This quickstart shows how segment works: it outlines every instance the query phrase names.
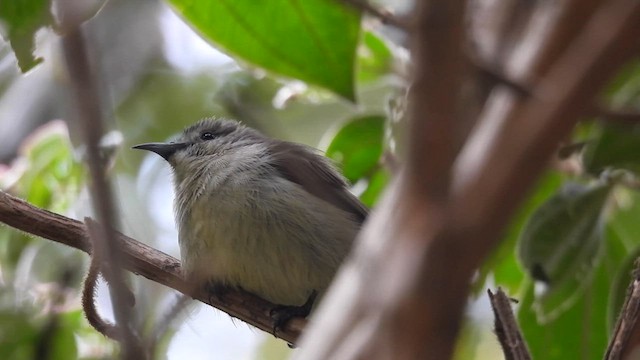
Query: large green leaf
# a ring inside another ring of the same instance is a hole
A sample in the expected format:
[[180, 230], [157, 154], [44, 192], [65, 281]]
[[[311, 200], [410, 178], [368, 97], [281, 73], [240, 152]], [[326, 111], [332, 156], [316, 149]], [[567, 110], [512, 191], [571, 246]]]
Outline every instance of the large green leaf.
[[35, 45], [35, 34], [40, 28], [49, 26], [54, 22], [50, 10], [50, 0], [2, 0], [0, 3], [0, 25], [0, 29], [3, 37], [9, 41], [14, 51], [20, 67], [23, 72], [26, 72], [41, 62], [43, 60], [34, 55]]
[[377, 115], [354, 118], [341, 128], [335, 136], [326, 151], [326, 155], [334, 160], [341, 165], [344, 175], [349, 181], [354, 182], [367, 175], [371, 175], [378, 165], [383, 148], [385, 117]]
[[360, 32], [360, 13], [338, 1], [316, 0], [225, 0], [210, 1], [188, 0], [169, 0], [177, 12], [181, 15], [205, 38], [216, 44], [222, 49], [235, 57], [273, 72], [305, 81], [328, 89], [350, 100], [355, 98], [354, 82], [356, 50]]
[[605, 265], [610, 261], [601, 261], [582, 291], [582, 295], [576, 299], [572, 306], [548, 321], [540, 324], [538, 313], [535, 309], [536, 295], [535, 285], [530, 283], [521, 301], [517, 315], [519, 324], [529, 347], [533, 359], [556, 360], [572, 359], [579, 360], [595, 360], [602, 359], [608, 339], [608, 333], [606, 323], [607, 294], [610, 289], [612, 275]]
[[[628, 209], [617, 211], [607, 221], [601, 260], [590, 278], [585, 280], [585, 288], [582, 294], [573, 305], [553, 319], [544, 323], [540, 323], [535, 308], [535, 288], [533, 283], [529, 284], [518, 312], [518, 319], [534, 359], [572, 359], [593, 360], [602, 359], [612, 325], [612, 320], [617, 314], [620, 304], [617, 304], [628, 284], [625, 279], [621, 295], [616, 289], [621, 281], [616, 280], [624, 270], [624, 259], [629, 256], [629, 251], [639, 240], [629, 238], [625, 240], [624, 232], [637, 228], [631, 222], [637, 223], [637, 213], [640, 207], [635, 205]], [[635, 213], [636, 218], [629, 216]], [[623, 224], [632, 226], [625, 228]]]
[[541, 206], [530, 218], [521, 236], [519, 244], [519, 255], [523, 264], [532, 277], [545, 283], [546, 287], [544, 293], [536, 298], [534, 305], [541, 322], [550, 321], [574, 304], [590, 280], [603, 239], [601, 219], [602, 210], [610, 192], [611, 186], [607, 184], [588, 187], [576, 184], [568, 184], [558, 193]]
[[510, 294], [517, 294], [520, 289], [525, 277], [523, 270], [517, 259], [515, 250], [518, 239], [527, 221], [534, 212], [549, 198], [556, 192], [563, 182], [564, 176], [557, 172], [549, 172], [539, 181], [534, 190], [523, 204], [515, 215], [508, 228], [503, 240], [499, 246], [483, 264], [479, 271], [479, 275], [474, 284], [474, 292], [483, 295], [487, 294], [483, 290], [486, 277], [492, 275], [496, 285], [506, 288]]

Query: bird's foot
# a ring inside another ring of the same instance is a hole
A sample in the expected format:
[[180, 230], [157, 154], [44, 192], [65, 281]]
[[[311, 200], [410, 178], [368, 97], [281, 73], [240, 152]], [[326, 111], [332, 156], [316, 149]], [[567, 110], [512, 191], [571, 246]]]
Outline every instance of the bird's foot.
[[277, 331], [281, 330], [288, 321], [295, 317], [307, 317], [311, 310], [318, 294], [314, 289], [304, 304], [299, 306], [285, 305], [277, 305], [270, 311], [270, 315], [273, 320], [272, 334], [276, 336]]
[[233, 288], [218, 282], [210, 281], [205, 284], [205, 290], [209, 296], [209, 302], [218, 302], [227, 305], [229, 304], [227, 300], [227, 295]]

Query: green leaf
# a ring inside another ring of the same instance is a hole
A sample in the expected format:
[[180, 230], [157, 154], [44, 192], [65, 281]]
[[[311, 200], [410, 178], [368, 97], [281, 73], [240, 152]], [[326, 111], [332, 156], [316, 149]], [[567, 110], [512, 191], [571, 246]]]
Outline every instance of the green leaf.
[[[587, 171], [597, 174], [609, 167], [627, 169], [640, 175], [640, 130], [640, 126], [605, 124], [601, 128], [593, 142], [589, 143], [585, 150], [583, 162]], [[606, 105], [614, 110], [618, 109], [628, 111], [640, 111], [640, 61], [634, 61], [623, 69], [609, 86], [606, 92]]]
[[601, 219], [602, 210], [608, 197], [611, 185], [599, 185], [588, 187], [577, 184], [568, 184], [557, 194], [540, 207], [530, 218], [521, 236], [519, 244], [519, 255], [524, 266], [532, 277], [545, 283], [546, 288], [542, 296], [537, 297], [534, 306], [541, 322], [548, 322], [570, 307], [576, 301], [592, 275], [603, 239]]
[[34, 55], [35, 45], [35, 34], [41, 28], [50, 26], [53, 22], [53, 18], [50, 12], [50, 0], [4, 0], [0, 2], [0, 23], [5, 26], [0, 26], [0, 30], [3, 37], [9, 41], [15, 54], [22, 72], [26, 72], [40, 63], [42, 59]]
[[384, 75], [388, 74], [391, 69], [393, 59], [393, 55], [391, 51], [384, 41], [374, 33], [366, 31], [363, 36], [361, 45], [358, 49], [358, 80], [363, 82], [375, 80]]
[[175, 10], [206, 38], [233, 56], [278, 74], [299, 79], [328, 89], [350, 100], [355, 100], [354, 79], [356, 50], [360, 32], [360, 13], [355, 10], [336, 1], [318, 0], [306, 0], [302, 1], [290, 0], [226, 0], [208, 1], [186, 0], [169, 0]]
[[584, 163], [585, 167], [590, 173], [597, 174], [607, 168], [619, 168], [626, 169], [640, 175], [640, 141], [640, 126], [628, 126], [624, 127], [611, 124], [603, 126], [598, 138], [587, 146], [584, 155]]
[[82, 314], [79, 310], [63, 314], [57, 318], [55, 332], [52, 337], [48, 355], [48, 359], [55, 360], [61, 360], [77, 358], [77, 347], [75, 337], [75, 332], [80, 328], [82, 316]]
[[[529, 284], [518, 312], [518, 320], [534, 359], [576, 359], [591, 360], [602, 359], [611, 329], [609, 315], [606, 311], [614, 306], [612, 296], [615, 291], [615, 279], [619, 273], [625, 256], [628, 256], [627, 245], [623, 244], [620, 236], [610, 236], [614, 228], [621, 229], [617, 226], [612, 227], [611, 222], [617, 222], [618, 215], [614, 214], [607, 225], [605, 233], [606, 237], [602, 251], [602, 258], [590, 279], [585, 280], [586, 285], [583, 293], [571, 307], [551, 321], [540, 323], [534, 307], [535, 297], [535, 287], [533, 283]], [[622, 214], [626, 217], [627, 211]]]
[[521, 300], [517, 316], [520, 327], [527, 342], [533, 359], [556, 360], [572, 359], [589, 360], [597, 360], [602, 359], [608, 339], [608, 333], [606, 325], [607, 292], [610, 291], [611, 275], [607, 270], [604, 261], [597, 266], [591, 279], [587, 281], [582, 293], [570, 307], [556, 317], [543, 323], [539, 322], [538, 311], [535, 310], [536, 294], [535, 284], [531, 283], [527, 288], [524, 296]]
[[640, 60], [634, 60], [622, 68], [622, 69], [608, 86], [605, 92], [605, 96], [609, 105], [613, 107], [632, 106], [638, 107], [638, 99], [640, 99]]
[[343, 172], [346, 178], [353, 183], [359, 179], [364, 177], [376, 169], [383, 150], [383, 144], [385, 121], [383, 116], [375, 115], [356, 118], [350, 121], [339, 130], [328, 147], [325, 155], [341, 164]]
[[360, 199], [366, 206], [370, 208], [374, 207], [378, 200], [381, 193], [385, 189], [391, 178], [389, 173], [384, 167], [380, 167], [374, 174], [368, 177], [368, 182], [367, 187], [364, 192], [360, 195]]
[[536, 210], [559, 189], [565, 179], [559, 172], [548, 172], [537, 184], [533, 192], [520, 208], [514, 217], [505, 235], [504, 239], [499, 246], [482, 266], [479, 272], [479, 276], [474, 284], [474, 292], [480, 294], [485, 295], [483, 289], [486, 277], [490, 274], [492, 275], [496, 285], [500, 286], [508, 290], [508, 293], [517, 294], [525, 278], [525, 275], [517, 259], [515, 250], [518, 239], [527, 221]]
[[[7, 190], [35, 205], [59, 213], [66, 211], [75, 200], [85, 180], [85, 175], [83, 166], [74, 156], [65, 124], [61, 121], [53, 121], [38, 128], [21, 146], [20, 158], [14, 162], [15, 166], [4, 172], [0, 176], [0, 188]], [[14, 267], [24, 249], [32, 243], [33, 237], [6, 227], [0, 236], [0, 263], [11, 264], [10, 268]]]

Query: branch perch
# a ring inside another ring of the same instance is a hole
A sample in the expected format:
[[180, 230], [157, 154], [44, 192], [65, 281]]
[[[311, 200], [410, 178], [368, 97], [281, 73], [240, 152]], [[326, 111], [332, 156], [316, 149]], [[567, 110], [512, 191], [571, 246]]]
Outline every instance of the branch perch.
[[640, 261], [636, 259], [636, 266], [633, 273], [633, 278], [627, 289], [627, 295], [618, 319], [604, 359], [611, 360], [630, 359], [632, 354], [637, 356], [637, 348], [640, 341], [640, 324], [637, 319], [640, 314]]
[[[195, 287], [182, 277], [180, 263], [177, 259], [123, 234], [117, 233], [117, 240], [120, 244], [123, 268], [148, 279], [172, 288], [206, 304], [217, 308], [265, 332], [272, 333], [273, 323], [270, 312], [274, 305], [269, 302], [249, 293], [241, 291], [230, 291], [226, 293], [224, 303], [210, 297], [205, 290], [199, 287]], [[34, 206], [5, 192], [0, 191], [0, 221], [19, 230], [79, 249], [89, 254], [93, 253], [86, 226], [81, 222]], [[308, 321], [300, 318], [294, 318], [286, 324], [284, 328], [273, 335], [295, 345], [298, 337]]]
[[121, 335], [117, 339], [122, 345], [122, 359], [137, 359], [144, 358], [139, 341], [138, 332], [131, 321], [133, 318], [131, 309], [126, 302], [126, 296], [129, 292], [124, 282], [120, 262], [120, 250], [115, 242], [116, 214], [111, 185], [101, 158], [99, 145], [104, 132], [103, 119], [97, 81], [88, 53], [87, 45], [81, 27], [76, 27], [62, 38], [62, 48], [75, 106], [76, 118], [86, 146], [86, 163], [90, 176], [89, 186], [92, 206], [102, 226], [97, 226], [89, 232], [95, 248], [94, 255], [99, 254], [104, 261], [95, 262], [108, 280], [109, 292], [116, 322], [115, 326]]
[[531, 356], [528, 350], [527, 345], [521, 333], [513, 313], [511, 306], [511, 301], [500, 287], [495, 294], [490, 290], [487, 290], [491, 303], [495, 319], [495, 331], [507, 360], [530, 360]]

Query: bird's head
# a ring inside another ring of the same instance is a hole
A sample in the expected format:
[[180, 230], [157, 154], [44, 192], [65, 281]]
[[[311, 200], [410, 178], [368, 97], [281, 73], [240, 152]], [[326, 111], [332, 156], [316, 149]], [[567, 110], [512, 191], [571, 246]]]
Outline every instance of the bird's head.
[[205, 119], [187, 128], [183, 132], [175, 141], [164, 143], [147, 143], [134, 146], [133, 148], [151, 151], [161, 156], [175, 168], [185, 163], [222, 155], [231, 151], [239, 151], [244, 147], [250, 146], [265, 141], [265, 137], [255, 130], [246, 127], [235, 121], [219, 119]]

